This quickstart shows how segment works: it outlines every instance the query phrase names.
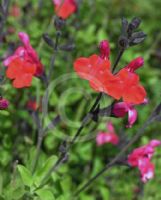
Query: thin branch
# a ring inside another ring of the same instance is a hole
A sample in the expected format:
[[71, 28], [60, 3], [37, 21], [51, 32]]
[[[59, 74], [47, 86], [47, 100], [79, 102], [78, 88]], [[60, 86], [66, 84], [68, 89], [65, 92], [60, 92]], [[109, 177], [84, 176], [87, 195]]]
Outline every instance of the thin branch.
[[[151, 115], [141, 128], [140, 128], [136, 134], [132, 139], [120, 152], [120, 153], [117, 154], [115, 158], [110, 161], [110, 163], [109, 163], [99, 172], [89, 180], [77, 191], [76, 192], [74, 195], [74, 196], [78, 196], [81, 192], [85, 190], [98, 178], [105, 172], [111, 168], [111, 166], [112, 166], [117, 163], [126, 152], [129, 148], [130, 147], [143, 135], [145, 130], [149, 125], [155, 121], [155, 120], [160, 119], [161, 115], [161, 114], [155, 115], [154, 117], [154, 115], [156, 111], [156, 108], [152, 113]], [[158, 106], [157, 107], [158, 109]]]
[[[66, 151], [62, 153], [61, 154], [57, 161], [51, 168], [42, 181], [40, 185], [41, 186], [43, 186], [45, 181], [46, 181], [47, 177], [54, 171], [62, 164], [63, 164], [66, 159], [67, 156], [69, 151], [78, 138], [84, 128], [89, 121], [92, 120], [93, 116], [93, 114], [100, 101], [102, 97], [103, 93], [99, 93], [99, 94], [96, 99], [93, 105], [89, 111], [85, 116], [82, 121], [81, 125], [73, 137], [70, 143], [66, 149]], [[111, 116], [111, 110], [113, 103], [112, 101], [112, 104], [106, 108], [100, 109], [98, 113], [98, 115], [103, 116]], [[123, 51], [121, 54], [119, 51], [119, 53], [114, 64], [114, 69], [115, 69], [123, 54]]]

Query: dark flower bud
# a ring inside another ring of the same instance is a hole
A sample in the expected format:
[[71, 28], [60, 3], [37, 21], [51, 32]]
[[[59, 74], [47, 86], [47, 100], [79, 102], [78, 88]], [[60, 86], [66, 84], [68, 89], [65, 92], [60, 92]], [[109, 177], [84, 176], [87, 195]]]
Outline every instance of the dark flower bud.
[[56, 18], [54, 22], [55, 27], [58, 31], [59, 30], [63, 28], [65, 24], [65, 20], [61, 18], [57, 17]]
[[140, 19], [136, 17], [135, 18], [134, 17], [129, 25], [128, 29], [132, 31], [138, 28], [141, 22], [141, 19]]
[[126, 18], [123, 17], [122, 20], [122, 35], [126, 35], [128, 27], [128, 20], [127, 22]]
[[60, 46], [59, 45], [59, 49], [65, 51], [72, 51], [75, 47], [75, 45], [73, 44], [68, 44]]
[[54, 42], [53, 41], [46, 32], [44, 35], [43, 33], [43, 38], [46, 43], [51, 47], [54, 48], [55, 46]]
[[129, 44], [130, 46], [139, 44], [140, 43], [144, 41], [147, 35], [143, 32], [135, 32], [137, 33], [133, 33], [129, 40]]
[[123, 49], [129, 48], [127, 47], [129, 46], [128, 39], [126, 37], [122, 36], [119, 38], [119, 39], [118, 43], [120, 48]]

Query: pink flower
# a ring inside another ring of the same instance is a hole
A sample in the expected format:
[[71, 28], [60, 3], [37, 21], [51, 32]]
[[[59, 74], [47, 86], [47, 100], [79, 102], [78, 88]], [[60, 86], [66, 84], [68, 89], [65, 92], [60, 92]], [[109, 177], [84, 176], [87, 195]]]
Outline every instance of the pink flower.
[[140, 170], [141, 175], [141, 179], [145, 184], [150, 178], [151, 180], [154, 176], [154, 166], [150, 161], [152, 157], [155, 152], [155, 150], [154, 148], [160, 145], [161, 145], [161, 141], [157, 140], [151, 140], [149, 144], [143, 146], [135, 149], [128, 157], [128, 163], [133, 167], [138, 167], [139, 171]]
[[119, 141], [119, 138], [115, 132], [114, 128], [111, 122], [110, 121], [107, 125], [108, 132], [99, 132], [96, 138], [96, 142], [98, 146], [100, 146], [106, 143], [110, 143], [114, 145], [117, 145]]
[[124, 102], [118, 102], [120, 103], [115, 103], [113, 107], [113, 111], [112, 109], [113, 114], [117, 117], [123, 117], [127, 114], [125, 113], [128, 113], [128, 123], [127, 127], [132, 127], [132, 126], [135, 122], [137, 119], [137, 112], [133, 104], [128, 103]]
[[[117, 117], [124, 117], [128, 112], [128, 125], [125, 127], [131, 128], [133, 124], [134, 124], [137, 119], [137, 110], [135, 109], [135, 105], [131, 103], [121, 102], [117, 103], [115, 103], [113, 107], [112, 113]], [[145, 98], [141, 105], [146, 105], [148, 102], [149, 101]]]
[[147, 158], [142, 158], [144, 159], [140, 159], [138, 165], [138, 167], [140, 171], [141, 175], [141, 179], [143, 183], [147, 183], [146, 182], [154, 177], [154, 166], [151, 162], [150, 164], [150, 160]]
[[16, 88], [29, 87], [31, 84], [33, 75], [34, 76], [40, 76], [42, 75], [44, 71], [43, 66], [40, 61], [36, 52], [32, 47], [30, 44], [29, 37], [26, 33], [20, 32], [18, 33], [20, 39], [23, 44], [23, 46], [18, 47], [13, 55], [9, 56], [8, 58], [4, 60], [3, 64], [8, 67], [6, 73], [7, 77], [10, 79], [14, 79], [13, 84], [14, 87]]
[[6, 110], [8, 108], [9, 104], [8, 100], [1, 97], [0, 98], [0, 110]]
[[55, 11], [58, 17], [61, 17], [62, 19], [66, 19], [71, 15], [77, 11], [77, 4], [75, 0], [53, 0], [53, 2], [55, 6]]
[[110, 46], [108, 41], [106, 40], [102, 40], [99, 45], [100, 53], [100, 57], [103, 59], [108, 60], [109, 59], [110, 51]]

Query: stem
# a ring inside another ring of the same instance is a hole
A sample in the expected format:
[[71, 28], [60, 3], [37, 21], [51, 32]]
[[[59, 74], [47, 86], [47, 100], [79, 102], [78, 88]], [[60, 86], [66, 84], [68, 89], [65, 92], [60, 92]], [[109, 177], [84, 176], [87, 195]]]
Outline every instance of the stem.
[[[8, 15], [8, 11], [10, 3], [10, 0], [6, 0], [5, 2], [1, 2], [2, 5], [4, 3], [6, 7], [6, 9], [2, 11], [2, 17], [0, 27], [1, 31], [0, 32], [0, 45], [2, 45], [2, 41], [3, 31], [4, 26], [7, 20]], [[4, 8], [1, 4], [2, 9], [4, 9]]]
[[[40, 118], [37, 116], [37, 120], [39, 124], [38, 131], [38, 138], [36, 151], [36, 155], [34, 160], [33, 165], [32, 173], [34, 173], [35, 170], [37, 165], [40, 154], [41, 147], [43, 139], [45, 132], [42, 126], [44, 118], [45, 118], [45, 113], [42, 114], [42, 119], [38, 119]], [[55, 45], [54, 52], [55, 50], [55, 55], [52, 55], [50, 64], [49, 73], [47, 77], [47, 80], [45, 76], [45, 82], [44, 80], [47, 89], [44, 100], [44, 105], [47, 105], [48, 101], [49, 92], [48, 87], [51, 79], [52, 73], [54, 68], [55, 58], [57, 54], [58, 43], [60, 35], [60, 33], [58, 34], [57, 32], [55, 41]]]
[[112, 69], [112, 73], [114, 73], [115, 70], [124, 52], [124, 49], [120, 50], [117, 57], [113, 67]]
[[[102, 97], [103, 93], [99, 93], [99, 94], [96, 99], [93, 105], [89, 111], [85, 116], [82, 121], [81, 125], [73, 137], [70, 143], [67, 148], [65, 153], [61, 154], [61, 155], [58, 159], [57, 161], [53, 166], [48, 172], [42, 181], [40, 185], [42, 187], [44, 184], [44, 182], [52, 172], [56, 170], [58, 167], [59, 166], [64, 163], [64, 160], [68, 152], [71, 148], [81, 133], [86, 124], [92, 119], [93, 115], [94, 114], [92, 114], [98, 105]], [[119, 62], [123, 54], [124, 50], [120, 50], [113, 67], [112, 71], [114, 71], [117, 66], [117, 65]], [[109, 114], [110, 117], [111, 111], [111, 106], [109, 106], [107, 110], [101, 110], [103, 111], [102, 114], [106, 114], [105, 113]], [[101, 111], [99, 114], [101, 115]], [[114, 103], [113, 101], [112, 104]], [[106, 116], [108, 116], [107, 114]]]
[[79, 195], [81, 192], [87, 189], [89, 185], [90, 185], [100, 176], [111, 167], [113, 166], [111, 165], [109, 165], [107, 169], [107, 167], [104, 168], [100, 171], [87, 182], [73, 195], [75, 196]]
[[57, 54], [58, 46], [59, 39], [61, 34], [59, 33], [61, 32], [57, 32], [56, 35], [55, 41], [55, 45], [54, 49], [55, 55], [54, 53], [51, 59], [49, 71], [47, 79], [48, 85], [47, 85], [48, 87], [51, 77], [54, 67], [55, 59]]
[[112, 161], [108, 164], [99, 172], [88, 181], [77, 191], [76, 192], [74, 195], [74, 196], [78, 196], [81, 192], [85, 190], [98, 178], [112, 166], [120, 159], [129, 148], [131, 146], [144, 134], [144, 130], [155, 120], [156, 120], [157, 117], [159, 117], [159, 116], [153, 117], [153, 112], [151, 115], [141, 128], [139, 129], [137, 133], [127, 145], [121, 150], [119, 154], [117, 154], [115, 158], [111, 160]]
[[36, 154], [33, 164], [32, 171], [32, 175], [34, 173], [37, 166], [37, 163], [40, 155], [40, 151], [42, 143], [43, 137], [43, 130], [39, 130], [38, 135], [38, 140], [36, 150]]

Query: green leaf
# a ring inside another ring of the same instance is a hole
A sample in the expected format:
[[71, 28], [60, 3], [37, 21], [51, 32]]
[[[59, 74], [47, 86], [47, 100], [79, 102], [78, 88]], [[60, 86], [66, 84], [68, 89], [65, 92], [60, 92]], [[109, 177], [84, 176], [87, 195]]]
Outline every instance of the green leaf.
[[42, 189], [37, 190], [35, 193], [39, 196], [41, 200], [55, 200], [55, 198], [52, 192], [48, 189], [46, 189], [42, 188]]
[[18, 188], [12, 192], [13, 199], [16, 200], [22, 198], [25, 193], [25, 190], [21, 188]]
[[31, 187], [31, 186], [33, 183], [32, 175], [30, 171], [25, 167], [21, 165], [18, 165], [17, 167], [21, 177], [24, 185], [27, 186]]
[[33, 180], [34, 178], [34, 182], [38, 187], [41, 183], [41, 182], [44, 178], [48, 172], [50, 170], [57, 160], [57, 156], [54, 156], [54, 155], [50, 157], [45, 163], [42, 167], [43, 168], [38, 169], [35, 174]]
[[103, 199], [109, 200], [110, 197], [108, 196], [110, 196], [109, 191], [110, 190], [106, 187], [103, 187], [103, 186], [99, 188], [102, 198]]

